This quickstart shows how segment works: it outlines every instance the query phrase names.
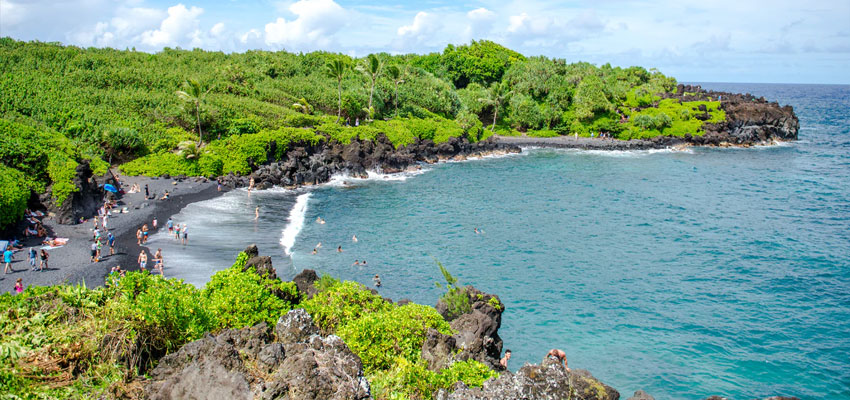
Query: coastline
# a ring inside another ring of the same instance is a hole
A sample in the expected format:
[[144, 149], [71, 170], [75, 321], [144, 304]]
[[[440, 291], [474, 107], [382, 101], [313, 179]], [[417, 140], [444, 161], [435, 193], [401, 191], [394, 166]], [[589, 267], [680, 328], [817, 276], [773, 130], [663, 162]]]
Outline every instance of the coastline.
[[[122, 177], [122, 184], [127, 188], [137, 182], [142, 189], [142, 193], [127, 193], [122, 196], [116, 209], [128, 208], [128, 213], [113, 214], [109, 219], [109, 227], [115, 238], [115, 255], [102, 257], [101, 263], [89, 263], [92, 232], [91, 219], [72, 225], [61, 225], [49, 216], [42, 219], [52, 237], [70, 238], [69, 243], [61, 247], [48, 250], [49, 258], [48, 268], [42, 272], [30, 270], [27, 253], [30, 246], [40, 250], [42, 238], [30, 238], [23, 240], [24, 248], [16, 252], [12, 266], [16, 271], [9, 274], [0, 274], [0, 293], [12, 292], [16, 278], [22, 278], [25, 287], [84, 283], [89, 288], [101, 286], [112, 267], [120, 265], [123, 270], [132, 271], [139, 269], [136, 260], [140, 250], [145, 249], [151, 261], [154, 250], [135, 244], [135, 231], [146, 223], [150, 225], [155, 215], [161, 228], [169, 218], [189, 204], [218, 197], [228, 190], [217, 191], [215, 182], [200, 178], [171, 179], [144, 177]], [[145, 200], [143, 192], [146, 184], [155, 199]], [[157, 200], [167, 189], [171, 195], [168, 201]], [[108, 255], [108, 246], [104, 245], [102, 252]], [[151, 228], [151, 234], [157, 232]]]

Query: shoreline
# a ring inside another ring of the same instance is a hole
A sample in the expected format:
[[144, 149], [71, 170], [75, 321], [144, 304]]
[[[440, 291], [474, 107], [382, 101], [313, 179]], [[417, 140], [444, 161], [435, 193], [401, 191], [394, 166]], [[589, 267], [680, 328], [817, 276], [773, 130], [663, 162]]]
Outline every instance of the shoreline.
[[[20, 241], [25, 245], [22, 250], [16, 251], [12, 265], [15, 272], [8, 274], [0, 274], [0, 293], [12, 292], [16, 279], [21, 277], [25, 287], [83, 283], [90, 288], [102, 286], [111, 268], [119, 264], [124, 271], [138, 271], [137, 256], [141, 250], [147, 251], [150, 261], [154, 252], [144, 245], [134, 243], [136, 230], [146, 223], [150, 225], [155, 216], [158, 220], [159, 228], [164, 227], [168, 218], [178, 213], [189, 204], [214, 198], [226, 193], [227, 189], [223, 188], [221, 192], [217, 191], [215, 182], [197, 178], [172, 179], [122, 176], [122, 185], [129, 188], [136, 182], [142, 189], [147, 184], [154, 199], [144, 199], [144, 193], [125, 193], [119, 200], [119, 204], [115, 209], [128, 208], [128, 213], [113, 213], [109, 220], [109, 229], [115, 237], [115, 255], [102, 257], [99, 263], [90, 263], [90, 248], [92, 241], [92, 226], [91, 217], [82, 223], [71, 225], [59, 225], [54, 218], [47, 216], [42, 221], [52, 237], [70, 238], [69, 243], [61, 247], [47, 250], [49, 255], [48, 268], [41, 272], [30, 270], [27, 253], [30, 246], [40, 250], [42, 238], [27, 238]], [[167, 189], [171, 194], [168, 201], [157, 200]], [[108, 254], [108, 246], [104, 245], [101, 252]], [[151, 228], [151, 235], [157, 231]]]

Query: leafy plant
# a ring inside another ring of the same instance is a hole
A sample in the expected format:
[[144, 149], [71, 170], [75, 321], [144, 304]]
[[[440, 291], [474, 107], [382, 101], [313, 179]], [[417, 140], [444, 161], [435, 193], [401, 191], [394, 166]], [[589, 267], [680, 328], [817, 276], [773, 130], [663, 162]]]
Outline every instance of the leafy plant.
[[447, 291], [440, 297], [440, 301], [444, 302], [447, 308], [447, 319], [451, 320], [462, 314], [468, 313], [471, 309], [469, 296], [465, 288], [461, 287], [457, 284], [457, 278], [451, 275], [449, 271], [436, 259], [435, 260], [446, 282], [444, 286], [437, 282], [435, 283], [437, 287], [443, 288]]

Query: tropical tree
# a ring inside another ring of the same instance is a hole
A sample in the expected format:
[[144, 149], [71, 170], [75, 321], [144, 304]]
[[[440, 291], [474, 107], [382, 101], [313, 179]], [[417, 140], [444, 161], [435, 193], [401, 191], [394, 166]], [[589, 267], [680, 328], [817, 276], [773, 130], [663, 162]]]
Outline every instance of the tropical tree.
[[397, 115], [398, 103], [398, 86], [400, 83], [404, 83], [403, 74], [402, 69], [397, 65], [392, 65], [387, 68], [387, 73], [389, 77], [393, 82], [395, 86], [394, 105], [395, 111]]
[[326, 65], [326, 74], [330, 77], [336, 79], [338, 83], [338, 117], [336, 121], [338, 124], [341, 117], [342, 103], [342, 81], [349, 67], [346, 61], [337, 57], [336, 59], [328, 61]]
[[495, 126], [497, 119], [499, 109], [506, 99], [509, 93], [508, 92], [505, 83], [493, 82], [487, 92], [487, 97], [483, 98], [479, 98], [479, 101], [494, 108], [492, 125], [491, 130], [495, 132]]
[[193, 104], [195, 111], [199, 137], [198, 146], [202, 146], [202, 135], [200, 119], [200, 110], [206, 96], [210, 92], [212, 88], [205, 90], [199, 82], [195, 79], [190, 78], [184, 82], [185, 91], [180, 90], [175, 92], [180, 99]]
[[357, 70], [361, 72], [368, 77], [371, 81], [370, 95], [369, 99], [368, 112], [370, 115], [374, 114], [373, 101], [373, 94], [377, 78], [380, 76], [383, 65], [382, 63], [375, 54], [370, 54], [366, 59], [364, 65], [357, 66]]

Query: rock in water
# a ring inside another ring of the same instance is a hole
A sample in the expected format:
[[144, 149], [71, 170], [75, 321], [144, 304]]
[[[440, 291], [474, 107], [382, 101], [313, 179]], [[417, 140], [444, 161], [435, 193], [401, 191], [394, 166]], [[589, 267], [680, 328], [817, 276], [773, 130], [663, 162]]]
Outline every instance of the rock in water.
[[203, 338], [185, 345], [176, 352], [164, 357], [151, 373], [151, 380], [144, 386], [147, 396], [154, 399], [311, 399], [357, 400], [370, 398], [370, 386], [364, 376], [360, 358], [351, 352], [345, 343], [335, 335], [323, 336], [313, 333], [318, 331], [307, 313], [302, 309], [291, 311], [281, 318], [274, 330], [278, 340], [274, 342], [265, 323], [238, 330], [226, 330], [215, 336], [207, 334]]
[[550, 360], [545, 360], [539, 365], [526, 364], [515, 374], [504, 372], [497, 378], [486, 381], [481, 388], [472, 388], [460, 387], [450, 393], [444, 390], [438, 391], [435, 395], [435, 400], [482, 400], [505, 399], [544, 400], [579, 399], [590, 400], [619, 400], [619, 394], [616, 390], [602, 383], [584, 370], [573, 370], [567, 373], [561, 364]]
[[639, 390], [635, 392], [633, 396], [627, 399], [628, 400], [655, 400], [655, 398], [644, 391], [643, 390]]

